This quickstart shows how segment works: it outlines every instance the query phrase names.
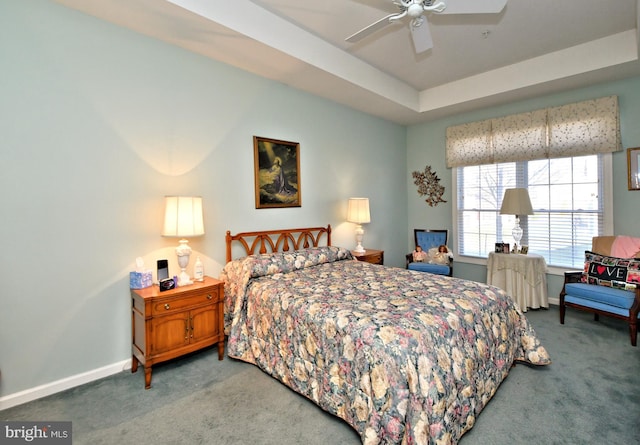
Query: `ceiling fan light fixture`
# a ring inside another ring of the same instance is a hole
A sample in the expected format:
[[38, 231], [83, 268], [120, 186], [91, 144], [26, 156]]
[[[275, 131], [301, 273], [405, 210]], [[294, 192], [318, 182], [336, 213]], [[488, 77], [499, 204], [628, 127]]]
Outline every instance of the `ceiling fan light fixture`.
[[412, 3], [412, 4], [408, 6], [407, 12], [409, 16], [415, 19], [419, 17], [423, 14], [424, 9], [421, 3]]

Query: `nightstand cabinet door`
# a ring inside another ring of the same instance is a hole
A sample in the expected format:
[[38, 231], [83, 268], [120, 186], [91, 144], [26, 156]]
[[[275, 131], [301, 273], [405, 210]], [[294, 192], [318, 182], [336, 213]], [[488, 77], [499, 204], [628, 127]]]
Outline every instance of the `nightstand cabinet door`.
[[217, 323], [219, 313], [217, 305], [212, 305], [193, 310], [190, 314], [190, 336], [189, 341], [195, 343], [207, 340], [211, 338], [216, 338], [221, 335], [225, 335], [219, 330], [218, 321]]
[[188, 345], [189, 341], [189, 324], [188, 313], [178, 313], [154, 318], [150, 321], [150, 355], [153, 356], [179, 348]]

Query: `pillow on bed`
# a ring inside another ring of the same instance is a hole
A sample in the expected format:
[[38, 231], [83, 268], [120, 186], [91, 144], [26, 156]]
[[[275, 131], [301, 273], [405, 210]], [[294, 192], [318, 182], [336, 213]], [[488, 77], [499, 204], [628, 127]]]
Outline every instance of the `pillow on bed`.
[[284, 252], [253, 255], [228, 262], [224, 267], [219, 277], [224, 283], [225, 298], [224, 303], [225, 333], [229, 333], [228, 329], [235, 314], [241, 306], [246, 287], [252, 278], [280, 273], [285, 273], [319, 264], [344, 260], [353, 260], [351, 252], [345, 248], [323, 246], [288, 252]]
[[338, 261], [352, 258], [350, 251], [340, 247], [322, 246], [288, 252], [280, 252], [250, 256], [252, 264], [252, 271], [251, 276], [256, 277], [281, 273], [287, 273], [296, 270], [325, 263]]
[[582, 278], [582, 282], [592, 284], [627, 290], [635, 289], [637, 284], [640, 283], [640, 260], [629, 258], [621, 258], [602, 255], [589, 251], [585, 251], [585, 263]]
[[288, 272], [324, 263], [345, 260], [352, 260], [353, 257], [348, 249], [330, 246], [321, 246], [289, 252], [281, 252], [253, 255], [231, 261], [225, 265], [219, 278], [225, 283], [225, 292], [235, 295], [246, 286], [250, 278]]

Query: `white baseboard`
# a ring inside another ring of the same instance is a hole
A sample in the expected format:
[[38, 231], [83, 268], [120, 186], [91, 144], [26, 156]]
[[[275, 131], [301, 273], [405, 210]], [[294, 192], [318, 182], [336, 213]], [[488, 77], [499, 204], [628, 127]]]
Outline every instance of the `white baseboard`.
[[107, 366], [72, 376], [53, 382], [8, 395], [0, 398], [0, 411], [66, 390], [75, 387], [118, 373], [131, 368], [131, 359], [115, 363]]

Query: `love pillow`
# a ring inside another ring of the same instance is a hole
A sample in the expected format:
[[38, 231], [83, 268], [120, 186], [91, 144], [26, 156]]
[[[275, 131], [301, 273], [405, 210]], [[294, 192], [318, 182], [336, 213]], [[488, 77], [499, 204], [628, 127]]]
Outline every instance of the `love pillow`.
[[615, 288], [629, 290], [635, 289], [640, 282], [640, 259], [628, 258], [620, 258], [601, 255], [590, 251], [585, 251], [585, 263], [582, 278], [582, 282], [590, 284], [600, 285]]

